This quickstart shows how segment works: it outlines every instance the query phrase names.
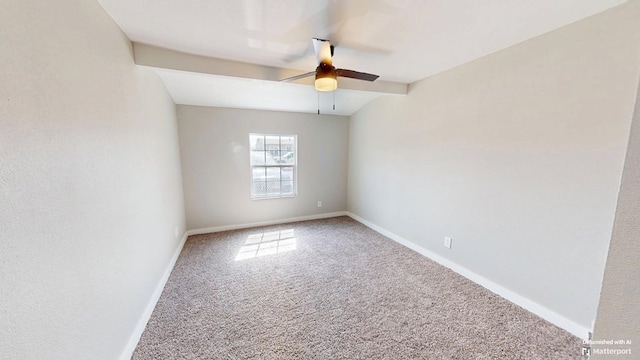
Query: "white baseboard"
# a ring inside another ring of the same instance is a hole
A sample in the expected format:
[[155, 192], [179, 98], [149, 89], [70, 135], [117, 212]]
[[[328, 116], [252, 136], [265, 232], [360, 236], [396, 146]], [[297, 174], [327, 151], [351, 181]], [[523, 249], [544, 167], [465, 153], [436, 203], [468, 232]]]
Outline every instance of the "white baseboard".
[[134, 330], [130, 337], [128, 342], [120, 357], [120, 360], [130, 360], [150, 318], [166, 284], [185, 243], [188, 236], [189, 235], [185, 232], [180, 242], [176, 248], [172, 257], [166, 267], [162, 276], [158, 282], [154, 291], [149, 300], [149, 301]]
[[185, 243], [188, 236], [209, 233], [271, 225], [283, 224], [293, 222], [328, 218], [342, 216], [348, 216], [381, 234], [415, 251], [463, 276], [502, 297], [584, 340], [588, 339], [589, 329], [570, 320], [480, 275], [468, 269], [422, 247], [359, 216], [347, 211], [336, 212], [282, 219], [250, 223], [230, 225], [190, 230], [184, 234], [155, 289], [128, 342], [120, 357], [120, 360], [129, 360], [132, 356], [166, 284]]
[[527, 310], [582, 339], [587, 340], [590, 329], [574, 322], [557, 313], [490, 280], [466, 268], [420, 246], [400, 236], [370, 222], [351, 212], [346, 212], [348, 216], [381, 234], [399, 243], [444, 266], [478, 284], [498, 295]]
[[282, 219], [251, 223], [239, 224], [190, 230], [185, 232], [165, 270], [155, 289], [128, 342], [120, 357], [120, 360], [129, 360], [133, 354], [159, 299], [186, 241], [188, 236], [208, 233], [270, 225], [282, 224], [291, 222], [311, 220], [335, 217], [340, 216], [347, 216], [347, 212], [343, 211]]
[[191, 230], [187, 231], [187, 236], [211, 233], [232, 230], [242, 229], [263, 226], [283, 224], [288, 223], [302, 221], [321, 219], [348, 215], [346, 211], [319, 214], [304, 216], [282, 219], [273, 220], [258, 222], [240, 224], [228, 225]]

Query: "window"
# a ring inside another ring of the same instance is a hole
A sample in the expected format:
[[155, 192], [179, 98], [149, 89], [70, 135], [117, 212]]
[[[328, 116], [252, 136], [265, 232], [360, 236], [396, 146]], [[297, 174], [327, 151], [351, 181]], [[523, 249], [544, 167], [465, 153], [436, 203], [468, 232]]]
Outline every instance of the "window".
[[279, 135], [249, 134], [250, 144], [250, 162], [252, 178], [252, 188], [251, 193], [252, 199], [260, 199], [290, 197], [295, 196], [296, 192], [296, 143], [297, 137], [294, 135]]

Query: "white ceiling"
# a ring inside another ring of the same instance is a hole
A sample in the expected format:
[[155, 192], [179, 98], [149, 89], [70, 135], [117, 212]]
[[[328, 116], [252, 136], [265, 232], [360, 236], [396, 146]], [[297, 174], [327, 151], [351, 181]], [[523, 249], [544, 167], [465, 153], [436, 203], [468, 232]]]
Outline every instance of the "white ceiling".
[[[383, 82], [411, 83], [537, 36], [625, 2], [625, 0], [405, 0], [205, 0], [98, 0], [130, 39], [136, 43], [147, 44], [180, 52], [277, 68], [296, 69], [300, 73], [314, 70], [316, 65], [311, 42], [312, 37], [329, 39], [336, 47], [333, 61], [336, 67], [378, 74]], [[166, 70], [154, 65], [176, 103], [307, 112], [316, 112], [318, 96], [310, 85], [279, 83], [270, 78], [258, 77], [259, 81], [223, 74], [199, 73], [194, 69]], [[320, 107], [322, 112], [349, 115], [372, 99], [386, 93], [375, 90], [364, 91], [342, 88], [336, 94], [337, 112]], [[321, 94], [321, 105], [327, 99], [331, 103], [333, 94]]]

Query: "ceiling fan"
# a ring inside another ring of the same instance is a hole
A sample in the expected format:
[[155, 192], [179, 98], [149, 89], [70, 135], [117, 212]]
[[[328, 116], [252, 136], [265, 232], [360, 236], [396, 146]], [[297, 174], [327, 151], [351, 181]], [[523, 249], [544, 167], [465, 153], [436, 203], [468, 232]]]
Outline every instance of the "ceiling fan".
[[333, 91], [337, 89], [337, 76], [369, 81], [375, 81], [379, 76], [372, 74], [345, 69], [336, 69], [332, 64], [332, 58], [334, 51], [334, 47], [329, 40], [313, 38], [313, 45], [318, 65], [315, 71], [310, 72], [281, 80], [283, 82], [292, 81], [315, 75], [315, 89], [319, 91]]

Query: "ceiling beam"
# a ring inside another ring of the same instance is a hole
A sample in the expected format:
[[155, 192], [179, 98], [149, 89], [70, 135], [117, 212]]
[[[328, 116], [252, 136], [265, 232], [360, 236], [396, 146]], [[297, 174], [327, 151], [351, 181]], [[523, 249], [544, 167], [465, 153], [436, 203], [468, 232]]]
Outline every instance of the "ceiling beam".
[[[247, 63], [235, 61], [190, 54], [134, 42], [133, 45], [135, 64], [158, 68], [224, 76], [272, 81], [277, 82], [282, 79], [305, 73], [299, 70], [287, 69]], [[373, 92], [400, 95], [407, 95], [408, 84], [395, 82], [377, 80], [373, 82], [361, 81], [345, 78], [340, 78], [340, 88], [347, 90], [369, 91]], [[313, 86], [313, 77], [296, 80], [294, 83]]]

